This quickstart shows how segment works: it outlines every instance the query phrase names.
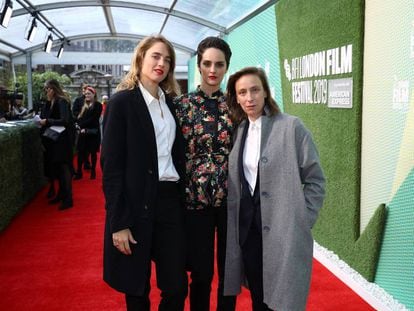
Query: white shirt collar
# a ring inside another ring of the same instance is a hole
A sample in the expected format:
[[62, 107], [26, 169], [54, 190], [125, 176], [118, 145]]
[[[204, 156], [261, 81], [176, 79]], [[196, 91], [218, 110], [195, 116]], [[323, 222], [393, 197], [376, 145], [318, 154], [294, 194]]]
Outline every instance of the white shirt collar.
[[[147, 105], [148, 106], [155, 101], [155, 102], [159, 102], [158, 101], [155, 97], [154, 98], [151, 94], [143, 85], [140, 81], [139, 83], [139, 87], [146, 103]], [[158, 93], [159, 101], [161, 102], [165, 102], [165, 95], [161, 88], [159, 86], [158, 88]]]
[[249, 120], [250, 124], [255, 126], [256, 127], [260, 129], [261, 128], [262, 120], [262, 116], [261, 116], [254, 121], [252, 121], [249, 117]]

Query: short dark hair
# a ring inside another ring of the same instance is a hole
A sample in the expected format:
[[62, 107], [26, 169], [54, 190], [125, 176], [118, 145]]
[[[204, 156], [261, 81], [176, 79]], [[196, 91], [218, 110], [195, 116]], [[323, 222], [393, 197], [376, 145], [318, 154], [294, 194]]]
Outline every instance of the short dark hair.
[[224, 54], [227, 67], [228, 68], [229, 68], [231, 56], [232, 54], [231, 50], [227, 42], [220, 38], [211, 36], [204, 39], [200, 42], [197, 48], [197, 64], [199, 68], [204, 53], [206, 49], [211, 48], [215, 48], [221, 50]]

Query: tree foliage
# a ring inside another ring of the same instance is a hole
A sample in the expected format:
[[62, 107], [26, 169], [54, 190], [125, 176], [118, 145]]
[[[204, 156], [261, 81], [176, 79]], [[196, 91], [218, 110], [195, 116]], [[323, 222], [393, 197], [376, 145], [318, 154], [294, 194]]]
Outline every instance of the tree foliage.
[[[71, 80], [68, 76], [59, 74], [59, 73], [51, 71], [46, 72], [42, 73], [32, 72], [32, 87], [33, 103], [35, 104], [41, 102], [44, 98], [45, 94], [43, 89], [45, 81], [52, 79], [56, 79], [61, 85], [63, 89], [67, 86], [71, 84]], [[27, 73], [23, 73], [16, 78], [18, 85], [19, 83], [18, 91], [23, 93], [25, 100], [24, 105], [28, 106], [27, 105]], [[14, 86], [9, 89], [14, 90]]]

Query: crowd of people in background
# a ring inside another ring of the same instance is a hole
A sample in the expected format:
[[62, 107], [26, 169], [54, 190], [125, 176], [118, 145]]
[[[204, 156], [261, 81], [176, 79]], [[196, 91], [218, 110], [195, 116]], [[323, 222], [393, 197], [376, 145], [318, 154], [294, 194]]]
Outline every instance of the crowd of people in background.
[[[103, 105], [98, 101], [95, 88], [86, 84], [81, 85], [82, 94], [74, 100], [72, 105], [69, 97], [57, 80], [53, 79], [45, 82], [44, 89], [46, 101], [40, 112], [39, 118], [40, 130], [44, 152], [44, 173], [49, 182], [49, 188], [47, 195], [50, 204], [59, 204], [59, 211], [73, 207], [72, 180], [80, 180], [83, 176], [83, 170], [90, 170], [90, 179], [96, 179], [97, 156], [101, 146], [101, 128]], [[77, 156], [76, 167], [73, 162], [75, 154]], [[105, 103], [109, 98], [105, 95], [104, 99]], [[56, 182], [59, 187], [56, 189]]]
[[26, 120], [34, 117], [35, 112], [33, 109], [29, 109], [24, 106], [24, 95], [21, 93], [16, 91], [12, 92], [8, 91], [4, 86], [0, 85], [0, 122], [3, 122], [19, 120]]

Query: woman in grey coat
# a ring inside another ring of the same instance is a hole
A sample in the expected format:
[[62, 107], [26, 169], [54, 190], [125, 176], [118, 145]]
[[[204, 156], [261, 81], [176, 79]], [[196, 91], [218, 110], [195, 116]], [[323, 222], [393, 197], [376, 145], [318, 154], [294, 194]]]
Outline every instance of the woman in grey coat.
[[247, 284], [251, 293], [253, 311], [264, 310], [292, 311], [305, 309], [309, 288], [312, 264], [313, 242], [311, 231], [323, 202], [325, 181], [318, 154], [311, 135], [299, 118], [281, 113], [272, 97], [265, 73], [261, 68], [247, 67], [237, 72], [230, 77], [227, 88], [228, 102], [234, 121], [238, 126], [229, 160], [228, 195], [228, 219], [224, 290], [225, 295], [239, 295], [242, 285]]

